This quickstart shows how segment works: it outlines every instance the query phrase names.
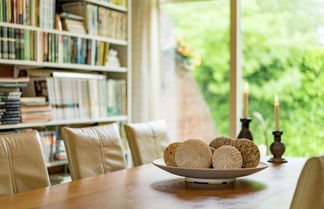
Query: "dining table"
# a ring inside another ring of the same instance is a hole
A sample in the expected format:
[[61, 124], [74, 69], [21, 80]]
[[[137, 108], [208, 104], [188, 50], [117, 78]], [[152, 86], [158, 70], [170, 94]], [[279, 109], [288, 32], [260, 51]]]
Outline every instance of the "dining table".
[[[261, 171], [251, 175], [238, 178], [233, 183], [216, 185], [191, 183], [185, 182], [184, 177], [173, 175], [151, 164], [121, 170], [109, 173], [61, 184], [46, 187], [6, 196], [0, 197], [0, 209], [7, 209], [84, 209], [176, 209], [191, 209], [210, 208], [215, 209], [219, 208], [226, 209], [289, 209], [299, 176], [307, 158], [287, 157], [288, 162], [280, 164], [268, 163], [269, 167]], [[261, 162], [266, 162], [271, 156], [265, 156], [261, 158]]]

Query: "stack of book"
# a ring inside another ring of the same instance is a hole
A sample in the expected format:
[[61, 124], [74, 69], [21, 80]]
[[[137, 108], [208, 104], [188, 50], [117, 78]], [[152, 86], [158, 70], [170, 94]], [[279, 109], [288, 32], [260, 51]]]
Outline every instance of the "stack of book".
[[76, 37], [69, 36], [43, 32], [17, 29], [0, 26], [0, 58], [5, 59], [11, 59], [26, 60], [42, 62], [65, 63], [97, 65], [104, 66], [109, 56], [109, 43]]
[[25, 77], [21, 78], [0, 78], [0, 124], [16, 124], [20, 122], [20, 100], [21, 94], [20, 87], [24, 87], [28, 84], [25, 83], [29, 81], [29, 78]]
[[84, 18], [81, 16], [76, 15], [68, 13], [61, 13], [60, 16], [60, 21], [62, 22], [62, 26], [63, 30], [64, 30], [75, 33], [82, 34], [86, 34], [86, 31], [84, 25]]
[[59, 140], [57, 140], [56, 149], [54, 155], [54, 160], [57, 161], [63, 161], [67, 160], [67, 155], [66, 150], [64, 145], [64, 141], [61, 139]]
[[23, 97], [19, 100], [21, 100], [21, 122], [33, 122], [48, 121], [53, 119], [52, 116], [52, 107], [46, 102], [46, 98], [44, 97]]
[[107, 8], [101, 7], [84, 2], [74, 2], [70, 3], [67, 3], [62, 6], [64, 12], [74, 14], [80, 16], [84, 18], [88, 34], [96, 35], [113, 38], [123, 40], [127, 40], [127, 16], [125, 13], [112, 10]]
[[55, 0], [0, 0], [0, 22], [5, 22], [17, 24], [21, 24], [35, 26], [39, 26], [43, 28], [49, 29], [53, 29], [54, 25], [55, 5]]

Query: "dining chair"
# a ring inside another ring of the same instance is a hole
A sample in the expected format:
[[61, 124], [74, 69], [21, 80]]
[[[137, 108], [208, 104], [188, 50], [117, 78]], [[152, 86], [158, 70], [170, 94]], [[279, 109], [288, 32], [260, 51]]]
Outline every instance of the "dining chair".
[[125, 124], [124, 128], [129, 145], [131, 150], [133, 161], [135, 166], [138, 166], [144, 164], [150, 163], [154, 160], [163, 156], [164, 149], [168, 146], [169, 142], [165, 121], [161, 120], [153, 121], [145, 123], [141, 123]]
[[322, 156], [309, 158], [304, 166], [298, 181], [296, 189], [293, 198], [290, 209], [303, 209], [307, 208], [312, 209], [324, 209], [324, 155]]
[[15, 134], [1, 135], [0, 138], [0, 196], [8, 195], [42, 187], [50, 186], [50, 182], [43, 154], [39, 135], [37, 131], [30, 131], [25, 133]]
[[118, 125], [115, 123], [106, 125], [80, 128], [68, 128], [66, 127], [62, 128], [64, 143], [66, 148], [70, 171], [72, 180], [75, 180], [98, 175], [126, 168], [126, 164], [121, 145], [121, 138], [119, 132]]

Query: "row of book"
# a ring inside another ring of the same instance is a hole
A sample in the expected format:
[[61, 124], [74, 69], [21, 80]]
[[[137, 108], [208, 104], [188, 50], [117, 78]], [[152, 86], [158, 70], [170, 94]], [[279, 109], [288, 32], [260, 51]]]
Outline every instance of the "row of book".
[[[51, 77], [31, 77], [30, 81], [26, 87], [22, 88], [23, 95], [31, 97], [40, 96], [47, 97], [49, 102], [52, 106], [52, 118], [56, 120], [65, 119], [76, 119], [103, 118], [109, 116], [125, 115], [127, 113], [126, 106], [126, 81], [122, 79], [107, 79], [105, 75], [65, 72], [53, 72]], [[40, 117], [40, 119], [45, 120], [48, 118], [46, 117]]]
[[37, 26], [47, 29], [53, 29], [55, 24], [55, 0], [0, 0], [0, 22], [5, 22], [17, 24], [22, 24], [26, 25]]
[[45, 62], [61, 63], [84, 64], [105, 66], [108, 61], [109, 55], [109, 43], [76, 37], [67, 36], [63, 35], [36, 31], [24, 30], [5, 27], [0, 27], [0, 58], [7, 59], [28, 60], [32, 61]]
[[[86, 29], [89, 34], [96, 35], [118, 39], [123, 40], [127, 40], [127, 14], [110, 9], [94, 5], [84, 2], [74, 2], [70, 3], [67, 3], [62, 6], [63, 12], [83, 17], [84, 21], [84, 25], [86, 25]], [[77, 28], [78, 23], [75, 23]]]
[[20, 116], [21, 118], [20, 111], [21, 103], [20, 101], [22, 92], [21, 94], [20, 87], [26, 86], [29, 79], [27, 78], [7, 79], [9, 78], [0, 78], [0, 124], [16, 124], [20, 122]]
[[[113, 10], [108, 8], [102, 7], [81, 1], [77, 2], [72, 2], [63, 4], [62, 8], [64, 12], [76, 15], [81, 16], [84, 20], [74, 21], [67, 20], [71, 23], [69, 27], [83, 31], [82, 27], [86, 24], [86, 30], [88, 34], [98, 35], [117, 39], [126, 40], [127, 34], [127, 14]], [[2, 0], [0, 3], [0, 22], [6, 22], [10, 23], [37, 26], [47, 29], [55, 29], [62, 30], [61, 24], [61, 16], [55, 13], [56, 5], [55, 0]], [[103, 2], [107, 2], [123, 6], [127, 6], [127, 1], [123, 0], [102, 0]]]

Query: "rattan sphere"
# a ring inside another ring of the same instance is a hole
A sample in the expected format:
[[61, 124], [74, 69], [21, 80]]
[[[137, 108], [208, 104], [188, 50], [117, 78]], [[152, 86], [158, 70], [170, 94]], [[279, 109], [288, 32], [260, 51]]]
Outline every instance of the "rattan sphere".
[[230, 145], [225, 145], [220, 147], [215, 151], [214, 152], [212, 158], [212, 163], [214, 168], [219, 169], [234, 169], [241, 168], [242, 166], [243, 160], [240, 152], [234, 147]]
[[208, 145], [203, 142], [202, 140], [195, 139], [191, 139], [182, 143], [177, 149], [175, 156], [176, 165], [179, 167], [196, 168], [210, 168], [212, 160], [212, 154], [210, 149]]
[[209, 146], [215, 148], [213, 149], [218, 149], [220, 147], [224, 145], [232, 145], [232, 144], [234, 140], [231, 138], [230, 137], [220, 136], [221, 137], [216, 137], [215, 139], [210, 142]]
[[238, 140], [234, 140], [233, 146], [237, 148], [240, 152], [242, 156], [243, 160], [243, 163], [242, 168], [252, 168], [257, 167], [260, 161], [260, 152], [257, 146], [251, 140], [247, 139], [236, 139]]
[[175, 157], [175, 155], [177, 148], [183, 143], [179, 142], [175, 142], [170, 144], [169, 144], [165, 150], [164, 153], [163, 157], [165, 162], [167, 166], [176, 166]]

